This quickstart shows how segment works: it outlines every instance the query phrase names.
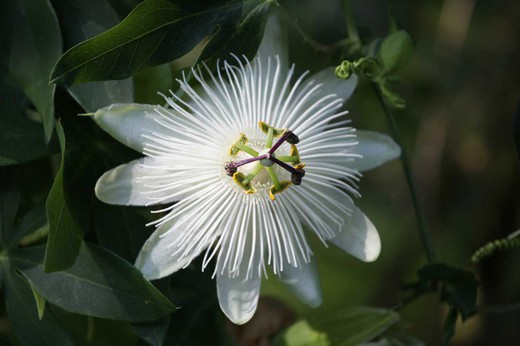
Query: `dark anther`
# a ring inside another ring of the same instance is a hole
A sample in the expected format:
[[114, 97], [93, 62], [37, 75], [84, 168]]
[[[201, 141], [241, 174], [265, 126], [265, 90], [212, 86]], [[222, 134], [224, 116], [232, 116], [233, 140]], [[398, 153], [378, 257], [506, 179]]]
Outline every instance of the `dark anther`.
[[232, 176], [236, 173], [238, 168], [234, 162], [229, 162], [224, 166], [227, 175]]
[[299, 139], [297, 135], [292, 132], [288, 132], [287, 134], [286, 141], [290, 144], [297, 144], [299, 143]]
[[303, 177], [305, 176], [305, 171], [302, 169], [298, 169], [291, 173], [291, 180], [294, 185], [301, 185]]

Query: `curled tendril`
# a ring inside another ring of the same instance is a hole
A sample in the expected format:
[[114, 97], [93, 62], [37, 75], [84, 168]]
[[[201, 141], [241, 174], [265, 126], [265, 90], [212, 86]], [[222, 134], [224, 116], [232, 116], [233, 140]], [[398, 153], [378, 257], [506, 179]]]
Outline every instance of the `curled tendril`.
[[375, 59], [367, 57], [363, 57], [359, 59], [352, 62], [345, 60], [339, 65], [336, 68], [335, 72], [337, 77], [343, 79], [348, 79], [353, 74], [365, 74], [368, 78], [373, 79], [379, 76], [381, 72], [381, 68], [379, 64]]
[[520, 246], [520, 230], [519, 230], [502, 239], [498, 239], [490, 242], [480, 248], [475, 252], [471, 258], [472, 263], [479, 263], [483, 259], [492, 255], [497, 251], [501, 250], [505, 250], [509, 249], [513, 247]]

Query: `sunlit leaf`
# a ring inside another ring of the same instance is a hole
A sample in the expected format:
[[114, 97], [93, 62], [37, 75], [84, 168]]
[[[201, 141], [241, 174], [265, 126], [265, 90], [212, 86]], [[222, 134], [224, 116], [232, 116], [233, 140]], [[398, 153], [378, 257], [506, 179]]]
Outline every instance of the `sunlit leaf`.
[[15, 1], [3, 1], [2, 16], [3, 25], [0, 33], [2, 41], [8, 42], [8, 68], [10, 74], [34, 105], [42, 119], [46, 141], [50, 140], [54, 125], [54, 100], [55, 85], [49, 85], [48, 77], [62, 50], [61, 36], [56, 16], [49, 0], [19, 0]]
[[39, 320], [42, 320], [45, 312], [46, 302], [46, 300], [35, 290], [33, 286], [30, 286], [32, 292], [34, 297], [37, 309], [38, 315]]
[[175, 307], [132, 265], [116, 255], [103, 248], [90, 244], [83, 243], [76, 261], [72, 267], [64, 271], [46, 274], [40, 261], [27, 266], [21, 270], [42, 297], [51, 303], [71, 312], [109, 319], [135, 322], [152, 321], [165, 316], [174, 311]]
[[413, 43], [409, 34], [402, 29], [391, 34], [384, 39], [378, 55], [383, 65], [384, 73], [391, 74], [403, 67], [408, 63], [413, 53]]
[[303, 320], [297, 322], [291, 326], [278, 337], [276, 339], [273, 346], [326, 346], [330, 345], [330, 341], [328, 339], [326, 334], [322, 332], [318, 331], [314, 329], [309, 325], [307, 321]]
[[[264, 0], [249, 0], [244, 3], [237, 0], [191, 1], [145, 0], [130, 13], [120, 24], [104, 33], [73, 47], [62, 56], [54, 68], [51, 77], [51, 81], [62, 84], [69, 84], [100, 80], [117, 79], [125, 78], [147, 67], [162, 64], [173, 60], [187, 53], [206, 36], [215, 32], [219, 27], [229, 28], [248, 16], [243, 10], [253, 10], [256, 4], [263, 6]], [[243, 53], [242, 47], [238, 46], [234, 53], [239, 55]], [[224, 34], [229, 35], [229, 30], [225, 30]]]
[[391, 326], [398, 322], [400, 318], [396, 312], [384, 309], [368, 307], [357, 307], [351, 309], [340, 311], [333, 315], [322, 318], [318, 320], [310, 320], [311, 323], [317, 330], [324, 331], [333, 345], [357, 345], [357, 344], [370, 341], [381, 334]]
[[66, 140], [64, 131], [59, 122], [56, 128], [62, 151], [61, 164], [48, 197], [46, 205], [49, 224], [49, 233], [45, 257], [45, 271], [50, 272], [69, 268], [74, 262], [77, 256], [83, 237], [84, 232], [82, 226], [75, 220], [71, 206], [66, 197], [65, 173], [66, 161]]

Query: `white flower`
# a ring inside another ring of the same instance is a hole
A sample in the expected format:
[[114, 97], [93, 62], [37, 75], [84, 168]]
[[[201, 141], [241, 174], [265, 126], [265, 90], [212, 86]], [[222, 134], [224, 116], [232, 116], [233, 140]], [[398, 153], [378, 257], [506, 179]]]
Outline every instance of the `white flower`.
[[203, 268], [212, 258], [216, 261], [214, 274], [221, 308], [231, 321], [238, 324], [246, 323], [255, 312], [262, 278], [268, 265], [306, 303], [316, 307], [322, 301], [315, 267], [305, 233], [312, 232], [325, 243], [330, 242], [363, 261], [374, 261], [380, 253], [380, 240], [374, 225], [354, 204], [349, 194], [357, 196], [356, 183], [361, 173], [400, 155], [399, 147], [388, 136], [366, 131], [354, 131], [339, 110], [355, 88], [356, 77], [345, 81], [336, 79], [332, 67], [309, 77], [304, 74], [291, 86], [295, 68], [289, 68], [277, 17], [270, 16], [258, 56], [250, 63], [243, 59], [235, 58], [223, 63], [217, 73], [203, 79], [201, 72], [191, 71], [201, 86], [195, 90], [185, 80], [178, 83], [187, 96], [185, 102], [173, 94], [167, 101], [168, 107], [132, 104], [117, 104], [97, 111], [93, 118], [102, 128], [124, 144], [143, 153], [145, 157], [108, 171], [96, 183], [96, 196], [108, 204], [148, 206], [162, 204], [164, 216], [154, 222], [157, 228], [142, 248], [135, 264], [148, 279], [158, 279], [185, 267], [200, 254], [204, 253]]

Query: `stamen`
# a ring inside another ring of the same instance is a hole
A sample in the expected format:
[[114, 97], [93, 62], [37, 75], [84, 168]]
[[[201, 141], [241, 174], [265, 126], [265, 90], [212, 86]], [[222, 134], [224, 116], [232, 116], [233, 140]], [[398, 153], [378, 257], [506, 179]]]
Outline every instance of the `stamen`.
[[274, 130], [274, 129], [275, 128], [269, 127], [267, 135], [267, 138], [265, 148], [271, 148], [273, 144]]
[[252, 156], [257, 156], [259, 155], [257, 151], [253, 149], [246, 145], [248, 141], [248, 140], [245, 134], [241, 133], [240, 135], [240, 139], [232, 145], [230, 149], [229, 150], [229, 155], [234, 156], [236, 156], [240, 150], [244, 151]]
[[292, 162], [296, 163], [299, 162], [300, 158], [297, 156], [279, 156], [277, 157], [280, 161], [285, 162]]

